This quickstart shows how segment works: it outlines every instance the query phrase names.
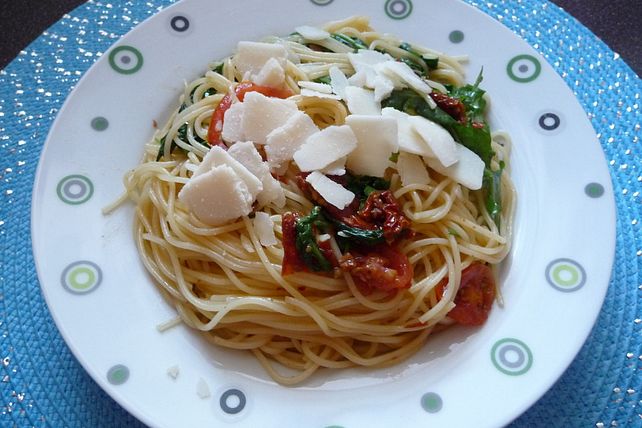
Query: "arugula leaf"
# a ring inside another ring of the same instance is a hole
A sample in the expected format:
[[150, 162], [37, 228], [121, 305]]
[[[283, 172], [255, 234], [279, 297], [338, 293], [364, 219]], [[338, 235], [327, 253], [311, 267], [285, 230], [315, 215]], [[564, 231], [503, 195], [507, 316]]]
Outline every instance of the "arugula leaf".
[[333, 268], [331, 263], [325, 257], [318, 245], [316, 239], [318, 233], [325, 233], [329, 230], [330, 225], [323, 215], [320, 206], [315, 206], [309, 215], [298, 219], [295, 224], [296, 236], [295, 244], [298, 252], [306, 265], [313, 271], [331, 271]]
[[489, 214], [497, 226], [500, 227], [501, 214], [502, 210], [501, 195], [501, 176], [505, 166], [504, 162], [500, 162], [500, 169], [495, 171], [492, 170], [487, 166], [484, 171], [482, 189], [485, 195], [485, 205]]
[[366, 245], [373, 245], [385, 242], [383, 231], [382, 229], [376, 229], [368, 230], [349, 226], [337, 220], [333, 220], [333, 223], [337, 231], [337, 235], [339, 238], [343, 238], [350, 241], [357, 241], [361, 244]]
[[[368, 196], [373, 190], [387, 190], [390, 186], [390, 182], [382, 178], [369, 176], [355, 176], [348, 174], [346, 174], [347, 181], [346, 188], [355, 194], [358, 199], [362, 199]], [[367, 192], [365, 191], [371, 189]]]
[[355, 52], [361, 49], [368, 49], [368, 47], [361, 39], [354, 37], [349, 36], [339, 33], [333, 33], [330, 37], [355, 50]]
[[501, 211], [501, 175], [504, 168], [502, 164], [499, 170], [492, 170], [491, 161], [495, 153], [492, 149], [490, 129], [485, 119], [486, 102], [483, 97], [486, 92], [479, 87], [482, 80], [482, 70], [479, 74], [474, 84], [456, 88], [451, 86], [447, 87], [449, 96], [459, 99], [465, 105], [466, 115], [466, 123], [462, 124], [440, 108], [431, 108], [423, 96], [410, 89], [396, 90], [386, 99], [382, 103], [382, 107], [391, 107], [409, 114], [422, 116], [445, 127], [456, 140], [478, 155], [483, 160], [485, 167], [482, 189], [485, 197], [485, 206], [494, 222], [499, 226]]
[[410, 66], [415, 72], [421, 76], [426, 75], [425, 70], [435, 70], [438, 66], [439, 58], [419, 53], [411, 44], [404, 42], [399, 45], [399, 48], [407, 52], [412, 55], [412, 59], [408, 58], [399, 58], [399, 60]]
[[[160, 139], [159, 144], [159, 148], [156, 159], [157, 162], [161, 160], [163, 157], [173, 153], [175, 149], [180, 148], [173, 139], [170, 145], [169, 153], [164, 153], [164, 148], [166, 140], [167, 134]], [[177, 134], [177, 138], [182, 141], [186, 143], [189, 141], [187, 136], [188, 128], [189, 124], [186, 122], [178, 129]], [[194, 139], [200, 144], [206, 147], [210, 147], [208, 143], [197, 135], [194, 133]], [[187, 108], [186, 104], [182, 104], [179, 109], [179, 113]]]
[[[478, 115], [483, 115], [483, 111], [478, 108], [485, 108], [485, 103], [483, 99], [480, 101], [471, 95], [471, 99], [476, 101], [476, 104], [471, 108], [475, 109], [473, 114], [468, 119], [468, 123], [464, 124], [460, 123], [447, 113], [438, 107], [433, 109], [424, 98], [424, 97], [411, 89], [394, 90], [391, 95], [382, 102], [382, 107], [391, 107], [409, 114], [422, 116], [445, 127], [456, 140], [480, 156], [487, 166], [495, 153], [492, 151], [490, 131], [487, 124], [482, 119], [474, 122], [484, 125], [481, 127], [473, 126], [472, 118], [479, 119]], [[467, 107], [465, 100], [462, 100]]]
[[217, 65], [211, 70], [219, 74], [222, 74], [223, 72], [223, 67], [224, 63], [222, 62], [218, 63], [217, 64]]
[[317, 78], [313, 81], [317, 83], [331, 84], [331, 79], [329, 75], [328, 75]]

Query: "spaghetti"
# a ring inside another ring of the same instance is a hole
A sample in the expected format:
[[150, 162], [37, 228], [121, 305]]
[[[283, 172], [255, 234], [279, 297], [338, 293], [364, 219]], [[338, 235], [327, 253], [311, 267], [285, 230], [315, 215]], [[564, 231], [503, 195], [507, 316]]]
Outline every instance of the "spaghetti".
[[[485, 165], [484, 188], [472, 191], [445, 172], [426, 167], [428, 181], [405, 185], [397, 165], [403, 153], [392, 155], [382, 178], [401, 216], [408, 221], [407, 234], [384, 242], [407, 261], [408, 284], [397, 287], [367, 287], [359, 270], [359, 261], [370, 256], [337, 234], [337, 222], [330, 218], [328, 231], [315, 228], [317, 242], [327, 242], [325, 254], [333, 266], [326, 272], [289, 266], [285, 275], [284, 257], [288, 255], [286, 218], [295, 215], [298, 220], [313, 212], [319, 202], [302, 183], [302, 174], [293, 161], [272, 169], [286, 198], [283, 206], [269, 201], [247, 215], [213, 226], [194, 215], [179, 197], [214, 144], [227, 148], [230, 142], [211, 141], [216, 113], [227, 95], [230, 103], [240, 102], [230, 95], [248, 76], [241, 75], [233, 56], [211, 64], [204, 76], [187, 84], [178, 109], [145, 148], [143, 162], [125, 177], [127, 195], [136, 205], [135, 238], [144, 266], [186, 324], [200, 331], [215, 345], [252, 352], [275, 381], [287, 385], [300, 384], [319, 368], [380, 367], [396, 364], [419, 350], [429, 335], [455, 322], [472, 325], [482, 323], [496, 295], [494, 280], [484, 269], [498, 265], [509, 253], [515, 196], [508, 172], [510, 140], [504, 133], [489, 133], [490, 154]], [[380, 102], [396, 108], [422, 102], [464, 123], [436, 94], [448, 95], [451, 106], [463, 87], [482, 95], [477, 85], [465, 85], [462, 66], [463, 58], [452, 57], [375, 32], [364, 17], [358, 17], [328, 24], [323, 29], [330, 37], [311, 40], [298, 32], [286, 37], [271, 37], [264, 42], [284, 46], [287, 52], [282, 88], [319, 129], [342, 125], [351, 113], [346, 102], [337, 96], [303, 95], [299, 82], [328, 83], [332, 68], [351, 78], [356, 74], [349, 54], [367, 49], [383, 53], [407, 66], [434, 91], [435, 96], [418, 98], [412, 88], [397, 89]], [[264, 245], [254, 217], [260, 212], [269, 215], [276, 241], [271, 245]], [[476, 309], [462, 292], [465, 288], [481, 299], [492, 299]], [[482, 319], [470, 319], [470, 309], [483, 311]], [[385, 272], [402, 277], [401, 269], [388, 266]], [[397, 256], [380, 253], [378, 260], [389, 261]], [[486, 123], [477, 122], [467, 124], [480, 130]], [[400, 105], [393, 97], [405, 97]], [[456, 141], [463, 142], [453, 129]]]

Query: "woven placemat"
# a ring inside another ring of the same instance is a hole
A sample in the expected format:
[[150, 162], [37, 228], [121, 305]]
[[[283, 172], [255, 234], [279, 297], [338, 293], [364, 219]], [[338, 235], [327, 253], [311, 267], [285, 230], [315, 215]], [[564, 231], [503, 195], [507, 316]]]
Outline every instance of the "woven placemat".
[[[0, 426], [137, 427], [141, 425], [102, 391], [85, 372], [70, 352], [56, 329], [40, 292], [31, 250], [29, 217], [32, 186], [38, 159], [51, 123], [70, 91], [84, 73], [111, 44], [136, 25], [173, 1], [169, 0], [149, 0], [142, 2], [114, 0], [108, 3], [90, 1], [64, 17], [29, 46], [0, 73], [0, 363]], [[580, 353], [562, 377], [541, 400], [514, 422], [512, 426], [581, 427], [642, 426], [642, 375], [642, 315], [640, 305], [642, 289], [642, 234], [640, 230], [642, 166], [640, 97], [642, 82], [623, 61], [591, 32], [562, 10], [548, 1], [524, 0], [518, 2], [493, 0], [480, 2], [466, 1], [498, 20], [522, 37], [545, 57], [576, 94], [595, 128], [609, 164], [618, 209], [616, 257], [609, 290], [597, 323]]]

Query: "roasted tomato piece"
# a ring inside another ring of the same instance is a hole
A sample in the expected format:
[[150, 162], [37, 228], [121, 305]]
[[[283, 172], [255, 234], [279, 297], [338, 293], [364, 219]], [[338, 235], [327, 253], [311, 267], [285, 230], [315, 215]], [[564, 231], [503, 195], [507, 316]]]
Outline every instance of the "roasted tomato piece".
[[339, 265], [342, 270], [351, 274], [356, 284], [362, 291], [367, 293], [375, 290], [394, 291], [410, 287], [413, 274], [413, 269], [406, 255], [401, 252], [397, 247], [384, 244], [370, 248], [368, 251], [355, 251], [346, 253], [339, 262]]
[[[470, 326], [478, 326], [484, 324], [487, 319], [496, 295], [495, 281], [490, 267], [482, 263], [474, 263], [462, 271], [461, 282], [459, 289], [454, 301], [457, 306], [448, 313], [448, 317], [460, 324]], [[441, 298], [446, 283], [442, 281], [437, 287], [437, 295]]]
[[282, 276], [284, 276], [297, 272], [306, 270], [305, 264], [298, 252], [296, 246], [296, 222], [298, 218], [298, 214], [287, 212], [282, 216], [282, 239], [284, 251], [284, 255], [282, 263]]

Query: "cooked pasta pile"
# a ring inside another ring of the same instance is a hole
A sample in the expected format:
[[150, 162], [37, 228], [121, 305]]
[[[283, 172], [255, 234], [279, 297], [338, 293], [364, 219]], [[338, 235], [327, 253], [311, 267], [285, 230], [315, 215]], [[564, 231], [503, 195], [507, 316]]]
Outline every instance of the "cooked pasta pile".
[[[272, 201], [222, 225], [211, 225], [196, 216], [178, 196], [210, 150], [213, 115], [226, 95], [247, 78], [237, 69], [233, 55], [210, 65], [205, 75], [187, 84], [177, 110], [145, 147], [143, 162], [125, 177], [127, 197], [136, 204], [135, 238], [144, 266], [177, 311], [183, 323], [201, 331], [214, 345], [252, 352], [275, 381], [288, 386], [301, 383], [320, 368], [381, 367], [396, 364], [421, 349], [429, 335], [457, 321], [448, 314], [455, 306], [464, 271], [471, 266], [497, 266], [509, 253], [515, 194], [508, 172], [510, 140], [504, 133], [491, 133], [492, 157], [487, 161], [483, 189], [471, 190], [443, 172], [427, 167], [428, 179], [425, 183], [404, 184], [397, 163], [402, 154], [392, 153], [383, 177], [413, 231], [394, 245], [411, 265], [412, 279], [407, 287], [391, 290], [361, 287], [350, 272], [335, 266], [327, 273], [305, 268], [283, 276], [284, 242], [283, 218], [287, 212], [307, 216], [318, 204], [298, 181], [301, 172], [293, 161], [271, 171], [284, 191], [285, 202], [282, 207]], [[270, 37], [262, 42], [283, 45], [288, 53], [282, 90], [288, 91], [299, 110], [308, 115], [319, 129], [343, 125], [351, 113], [345, 100], [313, 94], [301, 95], [300, 82], [328, 83], [330, 70], [335, 67], [349, 78], [356, 73], [349, 55], [363, 48], [386, 53], [400, 63], [407, 64], [436, 92], [446, 94], [466, 85], [461, 59], [415, 45], [411, 46], [390, 35], [379, 33], [370, 28], [367, 18], [357, 17], [325, 25], [322, 30], [334, 36], [310, 41], [298, 32], [285, 37]], [[263, 245], [254, 220], [258, 212], [268, 213], [277, 241], [271, 245]], [[339, 261], [349, 250], [332, 235], [329, 240], [333, 255]], [[389, 98], [381, 102], [397, 107]], [[435, 105], [424, 97], [431, 109]]]

